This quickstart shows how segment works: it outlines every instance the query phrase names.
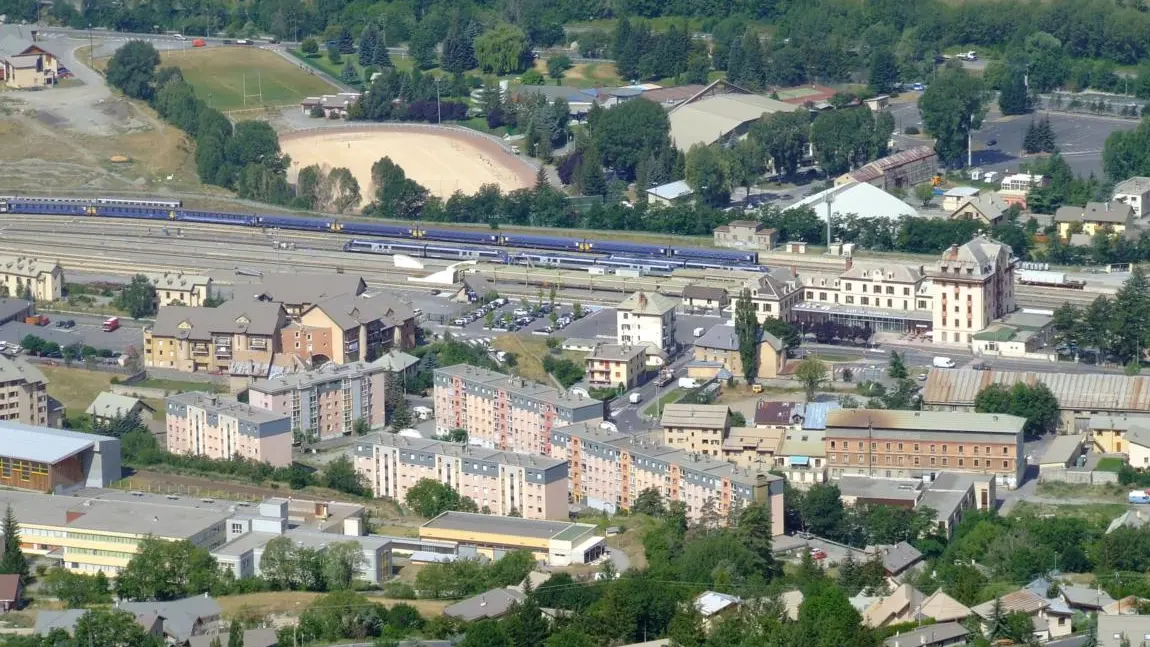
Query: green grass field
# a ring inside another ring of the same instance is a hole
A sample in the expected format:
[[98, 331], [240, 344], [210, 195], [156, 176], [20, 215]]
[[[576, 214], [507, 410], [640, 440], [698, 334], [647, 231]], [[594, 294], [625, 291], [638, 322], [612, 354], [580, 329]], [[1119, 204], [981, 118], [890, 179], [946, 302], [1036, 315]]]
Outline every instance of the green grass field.
[[[300, 59], [302, 63], [323, 71], [335, 78], [340, 79], [344, 66], [351, 64], [361, 79], [363, 76], [363, 67], [358, 64], [358, 58], [356, 54], [342, 55], [340, 64], [333, 63], [325, 52], [312, 55], [305, 54], [298, 50], [291, 50], [291, 54]], [[415, 66], [410, 58], [401, 58], [394, 55], [391, 60], [396, 70], [403, 71], [410, 71]], [[439, 74], [443, 72], [439, 68], [423, 71], [428, 74]]]
[[[272, 52], [255, 48], [242, 49], [221, 47], [207, 49], [166, 52], [162, 54], [162, 65], [179, 67], [185, 78], [195, 89], [197, 96], [214, 108], [224, 111], [293, 104], [308, 96], [334, 93], [338, 90], [320, 77]], [[248, 99], [244, 102], [245, 82]], [[262, 86], [262, 103], [258, 96]]]

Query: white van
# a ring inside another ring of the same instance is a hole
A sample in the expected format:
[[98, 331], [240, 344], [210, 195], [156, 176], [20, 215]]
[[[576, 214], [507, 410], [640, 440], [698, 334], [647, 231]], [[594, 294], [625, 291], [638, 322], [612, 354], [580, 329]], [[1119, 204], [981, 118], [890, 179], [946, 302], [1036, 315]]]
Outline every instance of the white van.
[[693, 335], [696, 339], [697, 338], [701, 337], [704, 333], [706, 328], [702, 327], [696, 327], [693, 331]]
[[955, 362], [951, 358], [945, 357], [934, 357], [933, 362], [933, 366], [937, 368], [953, 368], [956, 366]]

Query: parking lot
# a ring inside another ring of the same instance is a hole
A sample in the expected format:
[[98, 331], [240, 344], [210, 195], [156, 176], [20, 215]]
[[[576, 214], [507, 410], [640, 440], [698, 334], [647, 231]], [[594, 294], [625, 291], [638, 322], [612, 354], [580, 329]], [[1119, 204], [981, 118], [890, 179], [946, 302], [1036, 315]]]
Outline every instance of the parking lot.
[[[99, 349], [107, 349], [117, 353], [124, 353], [129, 346], [135, 346], [138, 350], [142, 345], [142, 325], [129, 319], [121, 318], [121, 327], [113, 332], [103, 332], [101, 327], [105, 317], [86, 315], [63, 315], [49, 314], [50, 322], [47, 326], [38, 326], [17, 322], [10, 322], [0, 327], [0, 340], [10, 344], [20, 344], [26, 335], [30, 334], [63, 346], [79, 343]], [[60, 320], [75, 320], [75, 326], [69, 329], [58, 328], [56, 324]]]

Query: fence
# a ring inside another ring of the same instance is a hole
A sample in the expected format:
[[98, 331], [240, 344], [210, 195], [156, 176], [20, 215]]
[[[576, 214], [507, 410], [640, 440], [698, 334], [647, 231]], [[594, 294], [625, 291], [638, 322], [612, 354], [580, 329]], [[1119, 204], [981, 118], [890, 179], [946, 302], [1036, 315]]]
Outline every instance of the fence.
[[1084, 485], [1094, 485], [1115, 484], [1119, 482], [1117, 473], [1108, 471], [1075, 470], [1064, 468], [1048, 468], [1040, 470], [1038, 482], [1060, 482]]
[[1138, 119], [1142, 113], [1144, 102], [1132, 96], [1054, 92], [1049, 95], [1040, 95], [1035, 102], [1035, 109], [1041, 110], [1079, 114], [1090, 114], [1121, 118]]

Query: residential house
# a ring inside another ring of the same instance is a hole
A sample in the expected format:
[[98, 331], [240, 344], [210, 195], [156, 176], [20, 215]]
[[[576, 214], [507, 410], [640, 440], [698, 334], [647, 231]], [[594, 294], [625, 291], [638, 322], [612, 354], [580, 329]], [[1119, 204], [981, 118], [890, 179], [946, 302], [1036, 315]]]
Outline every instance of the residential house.
[[194, 307], [203, 306], [211, 295], [212, 280], [209, 276], [185, 274], [181, 272], [146, 273], [145, 275], [155, 290], [154, 304], [157, 309], [169, 305], [182, 305]]
[[5, 613], [16, 610], [20, 607], [23, 589], [21, 581], [21, 576], [18, 574], [0, 574], [0, 611]]
[[1127, 179], [1115, 185], [1112, 196], [1113, 201], [1125, 204], [1131, 207], [1135, 219], [1141, 219], [1150, 207], [1148, 203], [1150, 199], [1150, 177], [1135, 176]]
[[867, 553], [878, 554], [881, 558], [888, 577], [898, 577], [922, 561], [922, 553], [905, 541], [901, 541], [896, 544], [867, 547]]
[[514, 605], [523, 601], [525, 597], [524, 593], [512, 587], [493, 589], [448, 606], [442, 611], [445, 616], [466, 622], [473, 622], [486, 619], [497, 619], [503, 617], [510, 609]]
[[1110, 454], [1124, 454], [1130, 452], [1127, 443], [1127, 436], [1132, 429], [1139, 428], [1150, 429], [1150, 415], [1099, 415], [1090, 417], [1087, 424], [1088, 435], [1087, 444], [1090, 449], [1096, 452]]
[[774, 248], [777, 243], [777, 230], [768, 227], [758, 220], [735, 220], [726, 224], [716, 227], [713, 232], [715, 246], [720, 247], [764, 251], [768, 251]]
[[266, 274], [257, 285], [237, 285], [234, 290], [237, 299], [246, 294], [259, 301], [280, 303], [290, 317], [297, 319], [305, 312], [318, 303], [337, 296], [350, 295], [358, 296], [367, 291], [366, 283], [361, 276], [350, 274], [280, 274]]
[[598, 344], [592, 352], [588, 354], [585, 360], [587, 381], [592, 387], [609, 388], [622, 386], [625, 391], [637, 385], [645, 370], [646, 364], [646, 345], [612, 344]]
[[1035, 638], [1042, 642], [1069, 635], [1071, 631], [1070, 610], [1061, 603], [1055, 605], [1041, 594], [1037, 593], [1029, 588], [1023, 588], [976, 606], [970, 610], [980, 618], [984, 633], [993, 617], [997, 601], [1004, 614], [1020, 612], [1032, 617]]
[[649, 203], [653, 205], [668, 206], [689, 203], [694, 193], [689, 184], [684, 180], [678, 180], [672, 182], [651, 188], [646, 191], [647, 199]]
[[963, 203], [970, 199], [980, 195], [980, 189], [976, 187], [962, 186], [958, 186], [947, 190], [943, 193], [941, 205], [942, 210], [949, 213], [955, 211]]
[[620, 343], [651, 346], [668, 352], [676, 347], [674, 335], [677, 301], [656, 292], [639, 291], [632, 294], [617, 306], [617, 338]]
[[27, 300], [25, 295], [30, 295], [33, 301], [43, 303], [60, 300], [63, 294], [64, 272], [58, 262], [43, 261], [33, 257], [19, 256], [0, 256], [0, 292], [9, 296]]
[[924, 626], [904, 632], [899, 632], [884, 641], [885, 647], [946, 647], [967, 644], [969, 632], [963, 625], [957, 622], [940, 622], [940, 623]]
[[1099, 231], [1106, 231], [1113, 234], [1120, 234], [1133, 224], [1134, 212], [1131, 205], [1119, 202], [1088, 202], [1084, 208], [1068, 205], [1057, 208], [1053, 220], [1058, 228], [1058, 235], [1064, 239], [1069, 239], [1072, 233], [1082, 233], [1092, 237]]
[[[116, 608], [135, 615], [139, 623], [147, 630], [157, 618], [162, 622], [163, 634], [171, 644], [186, 645], [194, 637], [219, 635], [223, 629], [219, 604], [214, 599], [203, 595], [162, 602], [120, 602]], [[60, 628], [71, 634], [75, 632], [75, 623], [88, 611], [84, 609], [71, 609], [60, 611], [45, 610], [37, 615], [35, 630], [37, 634], [46, 635], [53, 629]]]
[[722, 456], [722, 446], [730, 428], [730, 409], [725, 405], [701, 405], [676, 403], [666, 405], [663, 409], [661, 420], [663, 443], [670, 447], [696, 454], [715, 457]]
[[722, 288], [693, 284], [684, 287], [682, 291], [682, 305], [690, 309], [715, 312], [721, 312], [728, 305], [730, 300], [727, 291]]
[[1001, 223], [1005, 212], [1011, 205], [1007, 203], [1005, 199], [994, 193], [989, 193], [981, 196], [976, 195], [965, 200], [952, 210], [951, 209], [948, 216], [951, 220], [962, 219], [977, 220], [989, 226], [994, 226]]
[[922, 617], [932, 619], [939, 623], [950, 622], [959, 622], [964, 620], [972, 614], [971, 609], [948, 595], [940, 588], [924, 600], [920, 607], [920, 613]]
[[1096, 613], [1116, 602], [1113, 598], [1099, 587], [1093, 588], [1084, 586], [1065, 584], [1059, 584], [1059, 594], [1070, 608], [1087, 613]]
[[155, 412], [154, 408], [139, 398], [117, 394], [110, 392], [101, 392], [85, 411], [93, 422], [108, 423], [118, 418], [125, 418], [135, 414], [145, 425], [152, 420]]
[[323, 111], [323, 117], [331, 119], [347, 118], [352, 105], [358, 102], [361, 97], [361, 93], [355, 92], [342, 92], [332, 95], [323, 95], [316, 97], [307, 97], [300, 101], [301, 112], [306, 115], [311, 115], [313, 109], [318, 108]]
[[1146, 469], [1150, 468], [1150, 427], [1139, 427], [1131, 428], [1127, 435], [1127, 448], [1128, 464], [1137, 469]]
[[905, 583], [899, 585], [890, 595], [883, 597], [871, 605], [863, 612], [862, 617], [863, 624], [871, 628], [878, 628], [890, 625], [912, 622], [919, 618], [919, 607], [927, 596], [911, 585]]
[[384, 295], [375, 296], [344, 294], [326, 299], [314, 305], [301, 315], [300, 323], [306, 327], [330, 330], [331, 337], [331, 361], [341, 364], [363, 360], [372, 361], [393, 348], [407, 349], [415, 346], [415, 312], [407, 305]]
[[[740, 352], [735, 326], [730, 322], [713, 326], [702, 336], [694, 341], [693, 361], [688, 364], [688, 376], [705, 379], [711, 379], [724, 369], [731, 375], [740, 378], [744, 377], [743, 359]], [[757, 365], [752, 378], [768, 379], [777, 377], [783, 370], [786, 360], [785, 346], [776, 336], [764, 331], [760, 331], [757, 347]]]
[[0, 78], [8, 88], [17, 89], [40, 88], [53, 85], [57, 80], [60, 66], [57, 57], [36, 42], [36, 33], [32, 28], [22, 25], [0, 25]]
[[287, 324], [287, 315], [279, 303], [264, 303], [235, 299], [215, 308], [179, 306], [172, 305], [160, 308], [153, 326], [144, 329], [143, 358], [145, 367], [168, 368], [185, 372], [227, 373], [260, 376], [266, 376], [280, 347], [279, 331]]
[[1150, 599], [1132, 595], [1117, 600], [1106, 606], [1101, 610], [1101, 614], [1106, 615], [1138, 615], [1140, 610], [1150, 603]]
[[734, 615], [742, 604], [742, 600], [737, 596], [711, 591], [705, 591], [696, 597], [692, 604], [700, 616], [703, 630], [710, 631], [718, 620]]

